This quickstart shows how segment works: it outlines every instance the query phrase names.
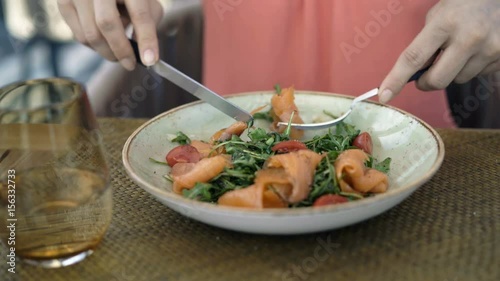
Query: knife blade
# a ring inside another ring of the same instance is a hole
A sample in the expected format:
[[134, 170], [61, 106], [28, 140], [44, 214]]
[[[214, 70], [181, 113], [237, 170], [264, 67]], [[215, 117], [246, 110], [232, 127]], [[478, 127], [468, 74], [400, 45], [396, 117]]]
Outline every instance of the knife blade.
[[[234, 119], [240, 121], [247, 123], [253, 122], [253, 116], [248, 112], [219, 95], [183, 73], [160, 59], [155, 65], [146, 68], [151, 69], [159, 75], [183, 89], [194, 96], [207, 103]], [[133, 39], [129, 39], [135, 54], [137, 62], [143, 66], [146, 66], [142, 63], [137, 42]]]

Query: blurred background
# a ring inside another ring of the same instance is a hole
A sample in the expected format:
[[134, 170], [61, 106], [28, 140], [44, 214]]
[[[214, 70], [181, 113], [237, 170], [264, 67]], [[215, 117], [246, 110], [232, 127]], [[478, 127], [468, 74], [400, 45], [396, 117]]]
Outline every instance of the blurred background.
[[[0, 87], [15, 81], [56, 76], [72, 78], [86, 85], [90, 101], [95, 113], [99, 116], [118, 117], [136, 117], [149, 118], [176, 106], [195, 100], [192, 96], [154, 74], [139, 66], [132, 72], [125, 71], [119, 64], [105, 61], [90, 49], [74, 41], [71, 32], [62, 19], [57, 8], [57, 0], [1, 0], [0, 11]], [[202, 81], [203, 23], [202, 0], [159, 0], [164, 6], [164, 17], [158, 29], [161, 58], [197, 81]], [[481, 128], [500, 128], [500, 74], [486, 78], [479, 77], [463, 85], [451, 84], [447, 90], [449, 105], [458, 127]], [[475, 107], [465, 117], [462, 108]], [[471, 100], [471, 95], [489, 98]]]
[[[125, 71], [119, 64], [103, 60], [97, 53], [73, 40], [73, 35], [59, 13], [56, 0], [2, 0], [0, 7], [0, 87], [19, 80], [52, 77], [67, 77], [85, 84], [94, 111], [100, 116], [127, 117], [151, 117], [166, 110], [195, 99], [188, 94], [139, 66], [132, 72]], [[201, 81], [202, 25], [201, 0], [160, 0], [165, 10], [164, 19], [159, 27], [160, 50], [162, 58], [196, 80]]]
[[[101, 63], [101, 59], [91, 51], [73, 42], [71, 32], [59, 15], [57, 7], [57, 0], [39, 1], [9, 0], [3, 0], [0, 9], [0, 85], [23, 79], [62, 75], [75, 78], [80, 81], [85, 82], [89, 80], [91, 74]], [[70, 59], [78, 56], [78, 60]]]

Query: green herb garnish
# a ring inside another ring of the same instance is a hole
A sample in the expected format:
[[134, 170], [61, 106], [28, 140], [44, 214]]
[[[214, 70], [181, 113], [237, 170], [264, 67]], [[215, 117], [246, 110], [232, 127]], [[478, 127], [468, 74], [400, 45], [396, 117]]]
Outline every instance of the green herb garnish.
[[332, 119], [336, 119], [339, 117], [337, 116], [336, 116], [329, 112], [325, 110], [323, 110], [323, 113], [328, 116], [332, 118]]
[[353, 125], [348, 124], [344, 122], [339, 122], [336, 126], [336, 134], [339, 135], [343, 135], [341, 134], [347, 135], [351, 140], [351, 144], [353, 139], [360, 134], [360, 130], [356, 129]]
[[178, 132], [177, 131], [176, 136], [178, 136], [170, 141], [175, 142], [181, 144], [181, 145], [190, 144], [191, 142], [190, 138], [182, 132]]
[[169, 166], [167, 162], [163, 161], [160, 161], [150, 157], [149, 160], [152, 162], [157, 164]]
[[[269, 132], [261, 128], [250, 128], [247, 132], [248, 141], [244, 141], [241, 137], [234, 135], [228, 140], [214, 144], [213, 150], [223, 147], [227, 154], [231, 155], [232, 164], [231, 168], [225, 168], [223, 172], [207, 183], [197, 183], [191, 190], [183, 190], [184, 197], [206, 202], [216, 203], [220, 196], [229, 191], [247, 187], [253, 184], [256, 172], [262, 168], [266, 160], [276, 153], [271, 149], [276, 144], [289, 139], [289, 135], [291, 128], [290, 124], [293, 117], [293, 113], [285, 133]], [[353, 126], [342, 122], [337, 125], [335, 130], [330, 129], [323, 135], [318, 135], [309, 140], [304, 142], [308, 148], [318, 153], [324, 153], [325, 155], [316, 168], [311, 191], [306, 199], [289, 207], [302, 207], [311, 206], [319, 196], [327, 194], [337, 194], [352, 200], [358, 200], [371, 194], [364, 195], [342, 192], [337, 179], [334, 164], [339, 155], [345, 150], [354, 148], [351, 143], [360, 132]], [[379, 163], [371, 155], [365, 165], [370, 168], [374, 168], [385, 173], [389, 171], [391, 159], [387, 158]], [[181, 141], [189, 138], [180, 131], [177, 136]], [[167, 163], [149, 158], [152, 162], [167, 165]], [[165, 178], [171, 181], [170, 177]]]
[[389, 172], [390, 168], [390, 164], [392, 160], [391, 158], [387, 158], [382, 161], [378, 163], [375, 164], [374, 167], [377, 170], [387, 174]]
[[260, 119], [265, 120], [269, 122], [271, 122], [273, 121], [273, 117], [271, 115], [271, 111], [266, 111], [268, 112], [258, 112], [254, 114], [253, 115], [254, 119]]
[[369, 159], [365, 162], [365, 166], [369, 168], [372, 168], [387, 174], [389, 172], [390, 168], [390, 164], [392, 159], [390, 158], [389, 157], [380, 162], [376, 162], [376, 159], [371, 156], [369, 156]]
[[281, 94], [281, 90], [282, 90], [280, 85], [279, 84], [275, 84], [274, 88], [276, 93], [276, 94], [280, 95]]
[[183, 196], [189, 199], [193, 199], [201, 201], [210, 202], [211, 202], [212, 197], [210, 191], [212, 187], [212, 185], [207, 183], [196, 183], [196, 185], [191, 189], [184, 189], [183, 192]]
[[271, 148], [276, 144], [285, 140], [289, 140], [287, 135], [274, 132], [266, 132], [263, 128], [248, 129], [247, 135], [250, 141], [244, 141], [239, 137], [234, 134], [230, 140], [219, 143], [214, 146], [214, 150], [220, 147], [224, 147], [227, 154], [231, 155], [232, 161], [232, 167], [226, 169], [220, 174], [208, 183], [197, 184], [192, 189], [183, 191], [184, 197], [195, 199], [206, 202], [217, 202], [218, 198], [227, 192], [236, 189], [247, 187], [253, 184], [255, 177], [255, 173], [260, 170], [266, 160], [274, 154]]

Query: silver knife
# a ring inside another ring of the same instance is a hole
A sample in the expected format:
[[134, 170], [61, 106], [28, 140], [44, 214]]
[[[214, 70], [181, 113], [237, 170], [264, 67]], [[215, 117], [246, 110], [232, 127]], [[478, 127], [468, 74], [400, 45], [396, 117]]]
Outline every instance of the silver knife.
[[[253, 122], [253, 116], [248, 112], [242, 109], [209, 89], [160, 59], [156, 64], [151, 67], [156, 73], [194, 96], [207, 103], [234, 119], [238, 121], [249, 123]], [[131, 39], [129, 39], [135, 54], [138, 63], [144, 66], [141, 60], [137, 42]]]

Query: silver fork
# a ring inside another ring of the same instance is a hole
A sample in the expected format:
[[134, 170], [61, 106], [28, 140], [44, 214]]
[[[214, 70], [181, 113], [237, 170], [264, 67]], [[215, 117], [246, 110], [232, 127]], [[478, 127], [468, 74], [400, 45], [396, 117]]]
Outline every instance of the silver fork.
[[[375, 88], [353, 99], [353, 100], [349, 108], [344, 114], [337, 118], [329, 121], [318, 123], [302, 124], [292, 123], [289, 125], [293, 128], [307, 130], [328, 128], [337, 124], [344, 120], [352, 111], [356, 105], [360, 102], [375, 96], [378, 94], [379, 88]], [[427, 66], [427, 67], [420, 70], [413, 75], [408, 81], [408, 83], [412, 81], [418, 80], [431, 66]], [[280, 126], [287, 126], [290, 124], [286, 122], [278, 122], [277, 125]]]

